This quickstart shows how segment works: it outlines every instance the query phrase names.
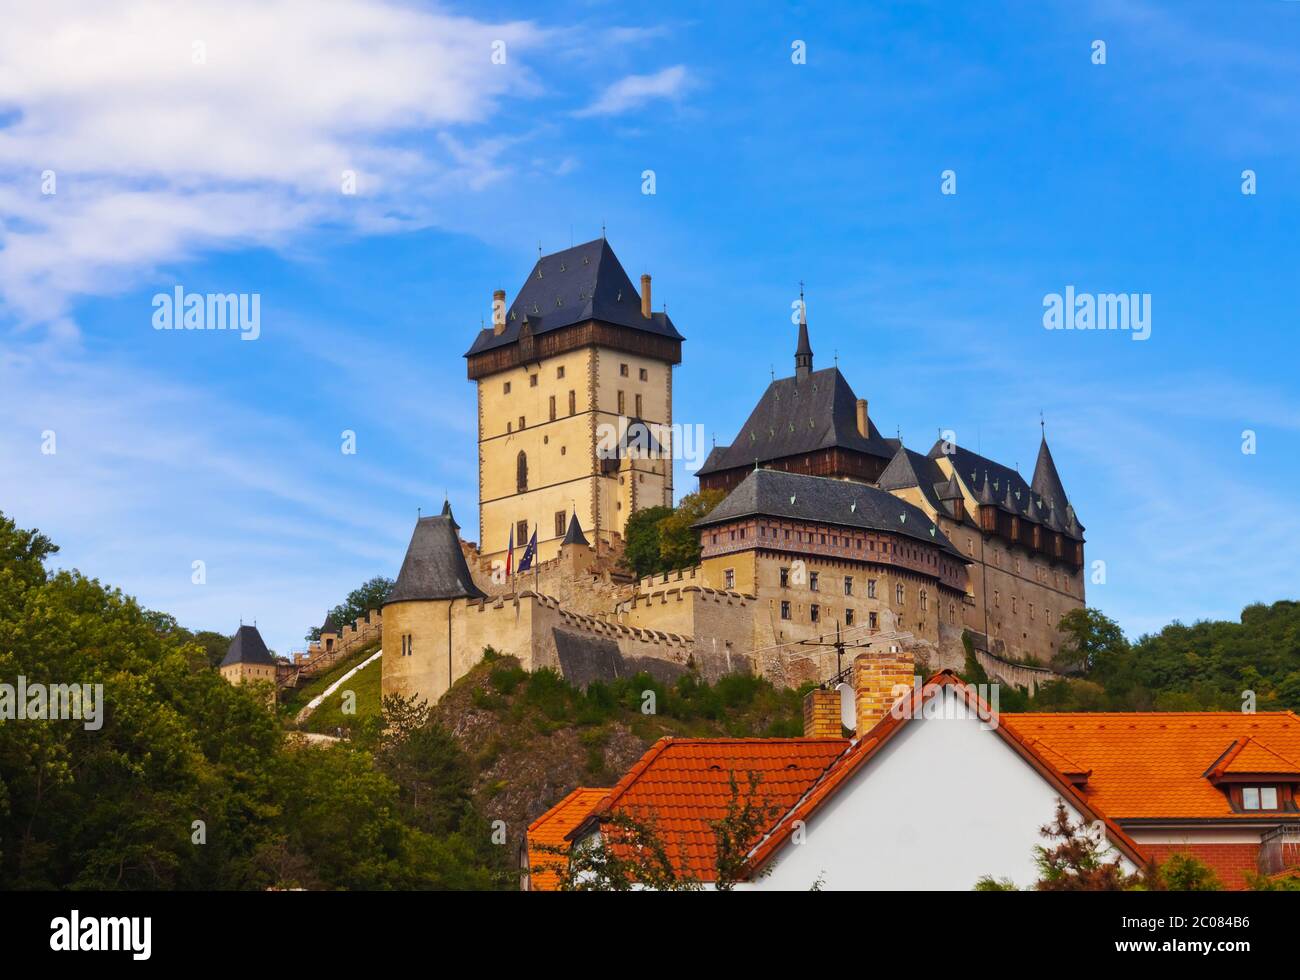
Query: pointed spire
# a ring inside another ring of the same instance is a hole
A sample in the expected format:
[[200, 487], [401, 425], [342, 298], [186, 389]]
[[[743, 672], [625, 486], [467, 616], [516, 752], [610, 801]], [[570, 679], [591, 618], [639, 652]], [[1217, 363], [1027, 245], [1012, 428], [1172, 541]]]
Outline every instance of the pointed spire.
[[1041, 439], [1039, 452], [1031, 485], [1033, 490], [1043, 498], [1047, 505], [1060, 513], [1064, 513], [1068, 500], [1045, 438], [1045, 432]]
[[339, 628], [332, 615], [332, 611], [327, 610], [324, 620], [319, 632], [323, 635], [327, 633], [334, 634], [339, 633]]
[[454, 517], [450, 506], [449, 499], [445, 498], [443, 507], [439, 516], [450, 519], [453, 530], [459, 532], [460, 528]]
[[800, 287], [799, 328], [797, 348], [795, 354], [796, 378], [804, 378], [813, 370], [813, 352], [809, 342], [803, 284], [801, 280]]
[[589, 547], [589, 543], [582, 531], [575, 511], [571, 515], [565, 537], [562, 541], [562, 545], [568, 545], [575, 544]]

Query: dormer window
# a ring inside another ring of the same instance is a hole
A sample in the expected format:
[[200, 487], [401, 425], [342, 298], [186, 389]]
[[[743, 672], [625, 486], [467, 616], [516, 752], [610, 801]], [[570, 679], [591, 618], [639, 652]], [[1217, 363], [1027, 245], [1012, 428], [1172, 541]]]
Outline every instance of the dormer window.
[[1279, 802], [1279, 792], [1277, 786], [1243, 786], [1241, 790], [1242, 798], [1242, 809], [1249, 811], [1272, 811], [1280, 809]]

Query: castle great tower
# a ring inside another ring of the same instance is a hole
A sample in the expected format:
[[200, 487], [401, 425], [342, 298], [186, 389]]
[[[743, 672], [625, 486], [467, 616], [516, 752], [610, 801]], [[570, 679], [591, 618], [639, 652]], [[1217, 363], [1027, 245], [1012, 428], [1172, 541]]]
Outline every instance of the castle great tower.
[[541, 561], [556, 557], [573, 514], [597, 551], [608, 549], [635, 510], [672, 503], [672, 368], [681, 361], [682, 337], [665, 312], [651, 312], [651, 276], [643, 274], [639, 293], [604, 238], [541, 257], [509, 306], [503, 289], [494, 293], [492, 327], [481, 331], [466, 354], [468, 378], [477, 384], [480, 552], [485, 561], [503, 560], [513, 527], [517, 559], [535, 528]]

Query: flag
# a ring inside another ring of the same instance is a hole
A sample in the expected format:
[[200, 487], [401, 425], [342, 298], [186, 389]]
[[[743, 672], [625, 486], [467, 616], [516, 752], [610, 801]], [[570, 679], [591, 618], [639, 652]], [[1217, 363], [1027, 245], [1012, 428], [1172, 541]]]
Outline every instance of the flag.
[[519, 564], [518, 571], [523, 572], [529, 570], [533, 565], [535, 559], [537, 548], [537, 532], [535, 528], [526, 548]]
[[513, 573], [513, 555], [514, 541], [513, 536], [514, 528], [512, 524], [510, 528], [505, 571], [507, 577]]

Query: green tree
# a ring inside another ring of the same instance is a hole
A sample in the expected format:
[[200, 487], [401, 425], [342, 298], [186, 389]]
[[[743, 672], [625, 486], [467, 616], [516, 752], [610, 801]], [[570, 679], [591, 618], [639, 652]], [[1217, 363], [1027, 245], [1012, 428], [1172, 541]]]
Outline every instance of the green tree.
[[1060, 617], [1057, 629], [1063, 636], [1060, 650], [1052, 660], [1053, 666], [1058, 670], [1069, 673], [1085, 673], [1108, 664], [1128, 652], [1129, 646], [1118, 624], [1096, 609], [1086, 607], [1071, 610]]
[[660, 570], [670, 570], [690, 567], [699, 563], [701, 552], [700, 536], [692, 525], [706, 516], [727, 496], [722, 490], [702, 490], [683, 497], [674, 510], [659, 521]]
[[1063, 801], [1058, 800], [1053, 822], [1040, 828], [1040, 834], [1055, 844], [1049, 847], [1039, 845], [1035, 849], [1035, 860], [1040, 876], [1034, 890], [1045, 891], [1109, 891], [1134, 890], [1142, 885], [1143, 877], [1140, 872], [1132, 874], [1125, 873], [1118, 860], [1106, 856], [1107, 847], [1103, 842], [1085, 831], [1084, 826], [1072, 823]]
[[1159, 867], [1156, 875], [1152, 876], [1154, 884], [1161, 890], [1178, 891], [1223, 891], [1223, 884], [1212, 869], [1189, 854], [1175, 853]]
[[[395, 584], [395, 580], [382, 576], [375, 576], [350, 592], [344, 601], [330, 610], [329, 615], [340, 628], [364, 616], [371, 610], [381, 608]], [[320, 624], [307, 631], [306, 639], [310, 642], [320, 638]]]
[[258, 686], [232, 686], [213, 670], [206, 649], [168, 615], [144, 610], [132, 599], [74, 572], [49, 573], [42, 564], [54, 546], [0, 515], [0, 678], [23, 676], [31, 683], [103, 685], [101, 721], [20, 719], [0, 722], [0, 889], [262, 889], [268, 887], [357, 888], [495, 888], [504, 882], [505, 848], [492, 844], [489, 829], [469, 803], [468, 763], [445, 731], [430, 724], [422, 706], [396, 706], [391, 727], [374, 734], [370, 745], [342, 743], [326, 749], [290, 743]]
[[625, 529], [625, 549], [623, 563], [640, 578], [661, 570], [659, 521], [673, 513], [671, 506], [655, 506], [636, 511], [629, 517]]

